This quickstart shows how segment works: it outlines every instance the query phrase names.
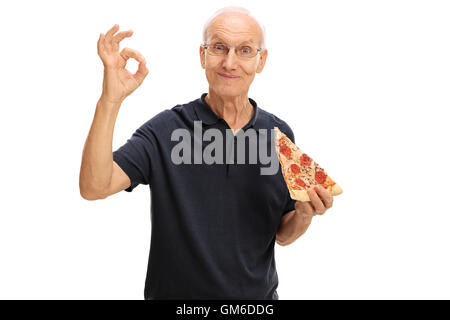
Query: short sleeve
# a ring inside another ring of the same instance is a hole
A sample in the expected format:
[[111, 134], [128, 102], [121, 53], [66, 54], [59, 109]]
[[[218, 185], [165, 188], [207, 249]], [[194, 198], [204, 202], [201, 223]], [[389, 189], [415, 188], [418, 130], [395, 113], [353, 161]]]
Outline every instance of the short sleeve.
[[113, 153], [113, 159], [130, 178], [131, 184], [125, 191], [130, 192], [138, 185], [142, 184], [146, 185], [150, 184], [152, 163], [152, 159], [155, 155], [157, 151], [156, 148], [156, 137], [151, 125], [151, 120], [149, 120], [134, 132], [132, 136], [127, 140], [128, 141]]
[[282, 215], [284, 215], [289, 212], [293, 210], [295, 210], [295, 204], [296, 200], [291, 199], [291, 198], [288, 192], [287, 199], [287, 203]]

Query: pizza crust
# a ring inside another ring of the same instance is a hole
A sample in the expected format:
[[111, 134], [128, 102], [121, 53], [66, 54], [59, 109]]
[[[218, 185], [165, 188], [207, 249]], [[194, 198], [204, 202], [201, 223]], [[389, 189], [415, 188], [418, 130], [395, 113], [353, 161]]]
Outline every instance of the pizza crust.
[[[305, 202], [310, 201], [309, 195], [308, 194], [306, 190], [289, 190], [291, 198], [294, 200]], [[332, 186], [327, 188], [326, 190], [330, 192], [332, 196], [340, 195], [343, 191], [341, 187], [337, 184], [336, 184]]]
[[341, 194], [343, 191], [341, 187], [337, 184], [336, 184], [331, 187], [331, 193], [333, 196]]
[[291, 198], [294, 200], [305, 202], [310, 201], [310, 199], [306, 190], [289, 190]]

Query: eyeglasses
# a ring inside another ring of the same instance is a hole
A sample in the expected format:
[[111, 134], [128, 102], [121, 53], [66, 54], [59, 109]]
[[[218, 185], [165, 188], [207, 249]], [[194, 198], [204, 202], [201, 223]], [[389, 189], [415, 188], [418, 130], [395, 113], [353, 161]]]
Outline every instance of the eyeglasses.
[[234, 48], [236, 55], [242, 58], [253, 58], [263, 49], [248, 45], [232, 46], [227, 44], [218, 42], [213, 44], [202, 44], [203, 48], [206, 49], [209, 54], [215, 56], [223, 56], [228, 55], [230, 48]]

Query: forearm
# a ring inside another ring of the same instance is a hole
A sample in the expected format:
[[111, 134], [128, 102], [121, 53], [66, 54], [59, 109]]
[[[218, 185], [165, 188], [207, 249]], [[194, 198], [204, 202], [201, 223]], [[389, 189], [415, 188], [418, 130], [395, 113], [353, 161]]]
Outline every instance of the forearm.
[[284, 246], [290, 244], [296, 240], [302, 235], [304, 234], [310, 225], [313, 217], [297, 213], [293, 209], [293, 211], [287, 213], [282, 217], [281, 222], [276, 235], [276, 242], [280, 245]]
[[83, 197], [92, 197], [92, 195], [100, 193], [108, 187], [111, 179], [113, 166], [112, 149], [113, 134], [116, 119], [120, 108], [120, 104], [114, 104], [108, 103], [100, 99], [97, 104], [93, 121], [87, 138], [84, 146], [81, 165], [79, 181], [80, 192]]

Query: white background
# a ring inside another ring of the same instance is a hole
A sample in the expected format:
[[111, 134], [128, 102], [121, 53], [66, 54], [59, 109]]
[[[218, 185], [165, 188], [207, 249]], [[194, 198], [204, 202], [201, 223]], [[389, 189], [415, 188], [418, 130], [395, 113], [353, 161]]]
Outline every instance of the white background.
[[[323, 216], [314, 218], [310, 229], [292, 245], [275, 249], [279, 280], [279, 299], [450, 299], [450, 242], [448, 121], [450, 73], [450, 4], [445, 1], [209, 1], [101, 1], [89, 2], [29, 1], [2, 2], [0, 6], [1, 48], [1, 104], [0, 299], [142, 299], [150, 239], [150, 199], [148, 186], [139, 186], [131, 193], [122, 192], [100, 201], [86, 201], [79, 195], [78, 182], [82, 151], [101, 91], [103, 67], [97, 53], [97, 39], [117, 22], [122, 30], [132, 29], [135, 35], [123, 41], [121, 46], [139, 50], [147, 59], [150, 72], [143, 84], [123, 104], [116, 123], [113, 149], [120, 147], [142, 123], [163, 110], [198, 98], [208, 87], [198, 54], [203, 24], [212, 13], [225, 5], [242, 5], [250, 10], [266, 24], [269, 55], [264, 71], [256, 77], [248, 94], [264, 109], [287, 121], [294, 132], [297, 144], [308, 153], [342, 186], [344, 193], [336, 197], [332, 208]], [[138, 64], [133, 60], [127, 69], [134, 72]]]

